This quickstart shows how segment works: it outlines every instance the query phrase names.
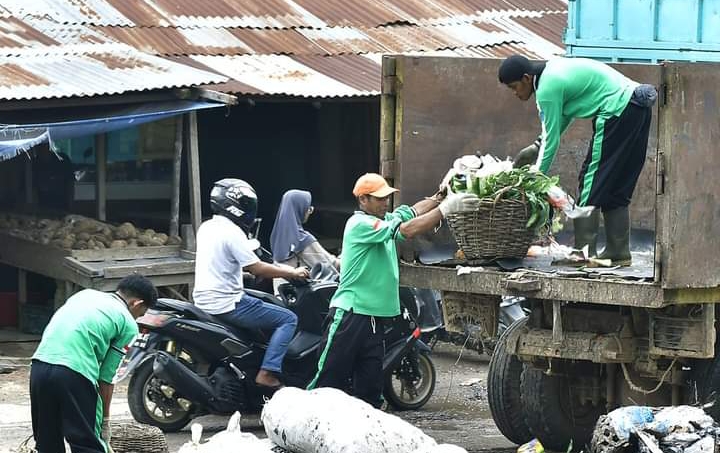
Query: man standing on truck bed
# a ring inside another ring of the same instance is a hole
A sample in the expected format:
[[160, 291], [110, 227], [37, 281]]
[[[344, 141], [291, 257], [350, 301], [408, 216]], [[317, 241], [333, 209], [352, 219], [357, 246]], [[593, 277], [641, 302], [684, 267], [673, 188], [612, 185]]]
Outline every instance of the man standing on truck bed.
[[398, 190], [390, 187], [381, 174], [369, 173], [360, 177], [355, 184], [353, 194], [358, 200], [359, 208], [347, 222], [343, 235], [340, 284], [331, 302], [325, 332], [320, 347], [320, 355], [317, 374], [307, 388], [332, 387], [345, 390], [347, 382], [351, 380], [354, 395], [376, 407], [382, 404], [383, 375], [382, 366], [384, 353], [382, 319], [400, 315], [399, 286], [399, 270], [396, 243], [433, 229], [447, 214], [478, 209], [479, 200], [475, 195], [465, 193], [453, 194], [445, 198], [440, 191], [432, 197], [417, 203], [412, 207], [401, 205], [389, 213], [390, 197]]
[[[499, 80], [513, 90], [518, 98], [526, 102], [534, 92], [543, 132], [533, 144], [521, 150], [516, 161], [516, 166], [532, 164], [544, 174], [548, 171], [558, 149], [561, 135], [575, 118], [593, 118], [593, 136], [579, 176], [579, 188], [578, 205], [583, 206], [595, 206], [603, 212], [606, 235], [606, 247], [598, 258], [611, 260], [613, 265], [631, 265], [629, 241], [630, 228], [629, 205], [645, 160], [653, 105], [657, 97], [656, 89], [650, 85], [639, 84], [607, 65], [593, 60], [580, 58], [559, 58], [543, 62], [532, 62], [520, 55], [514, 55], [504, 60], [499, 69]], [[599, 224], [599, 215], [596, 209], [589, 217], [574, 219], [575, 249], [582, 249], [587, 244], [590, 256], [595, 256]]]

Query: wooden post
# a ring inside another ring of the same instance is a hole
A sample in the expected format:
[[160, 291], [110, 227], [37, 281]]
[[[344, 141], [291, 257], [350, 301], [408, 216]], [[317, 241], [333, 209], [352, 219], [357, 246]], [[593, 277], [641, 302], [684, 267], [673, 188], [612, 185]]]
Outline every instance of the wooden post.
[[197, 125], [197, 113], [193, 111], [185, 115], [187, 122], [186, 126], [187, 131], [186, 135], [187, 141], [188, 159], [188, 171], [190, 210], [190, 214], [193, 230], [196, 234], [202, 220], [201, 205], [200, 180], [198, 138]]
[[106, 206], [107, 190], [106, 183], [107, 179], [106, 174], [107, 165], [106, 146], [106, 141], [107, 135], [104, 133], [95, 135], [95, 148], [96, 170], [96, 177], [95, 190], [97, 213], [97, 219], [104, 222], [106, 219]]
[[27, 205], [32, 205], [34, 200], [33, 193], [33, 180], [32, 161], [29, 153], [26, 153], [26, 156], [24, 168], [24, 181], [25, 201]]
[[196, 251], [196, 242], [195, 231], [192, 226], [193, 225], [183, 224], [180, 231], [182, 240], [181, 246], [183, 250], [191, 251], [192, 252]]
[[18, 303], [21, 305], [27, 303], [27, 298], [28, 294], [27, 289], [27, 270], [18, 268]]
[[[390, 185], [394, 185], [395, 173], [396, 118], [397, 92], [396, 88], [397, 82], [397, 69], [396, 58], [389, 56], [384, 56], [382, 67], [380, 110], [380, 153], [379, 171], [382, 176], [387, 180]], [[392, 198], [392, 207], [398, 204], [402, 195]]]
[[173, 171], [173, 175], [171, 209], [169, 232], [171, 236], [179, 234], [179, 215], [180, 193], [181, 169], [183, 142], [183, 115], [177, 115], [175, 122], [175, 149]]

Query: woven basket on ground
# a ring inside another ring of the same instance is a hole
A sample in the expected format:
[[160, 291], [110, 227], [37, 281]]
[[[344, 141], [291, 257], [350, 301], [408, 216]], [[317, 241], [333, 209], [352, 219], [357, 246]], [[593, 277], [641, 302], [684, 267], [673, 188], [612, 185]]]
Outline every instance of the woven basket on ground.
[[447, 220], [458, 244], [467, 259], [521, 258], [525, 257], [531, 243], [535, 238], [535, 234], [525, 226], [530, 216], [528, 205], [522, 201], [505, 199], [481, 198], [479, 210], [472, 212], [465, 212], [448, 215]]
[[149, 453], [153, 452], [160, 453], [168, 453], [169, 449], [164, 433], [156, 427], [132, 422], [112, 423], [112, 435], [110, 445], [115, 453], [129, 453], [133, 452], [140, 453]]

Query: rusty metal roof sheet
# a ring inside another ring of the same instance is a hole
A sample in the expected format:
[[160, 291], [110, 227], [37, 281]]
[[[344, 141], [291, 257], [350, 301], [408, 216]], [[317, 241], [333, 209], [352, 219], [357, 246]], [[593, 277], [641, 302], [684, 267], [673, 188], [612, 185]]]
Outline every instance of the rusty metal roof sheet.
[[374, 27], [391, 24], [452, 23], [473, 21], [489, 14], [514, 14], [531, 11], [544, 13], [554, 11], [567, 11], [567, 0], [366, 0], [359, 1], [331, 0], [217, 0], [203, 2], [190, 0], [2, 0], [1, 18], [3, 13], [26, 20], [30, 19], [49, 18], [59, 23], [116, 26], [168, 26], [184, 28], [205, 27], [291, 28], [300, 27], [355, 26]]
[[203, 71], [161, 58], [140, 52], [133, 48], [120, 44], [105, 44], [56, 47], [38, 47], [23, 49], [12, 55], [0, 56], [0, 100], [21, 100], [118, 94], [126, 92], [181, 87], [223, 82], [228, 79], [216, 73]]
[[[215, 88], [241, 94], [316, 96], [364, 96], [378, 94], [380, 82], [380, 55], [397, 53], [492, 57], [503, 57], [516, 52], [537, 58], [547, 58], [565, 52], [561, 39], [566, 20], [567, 0], [214, 0], [207, 2], [187, 0], [0, 0], [0, 56], [12, 56], [27, 48], [44, 48], [53, 57], [69, 47], [122, 45], [135, 49], [137, 59], [142, 53], [164, 58], [177, 66], [165, 68], [185, 75], [197, 70], [200, 79], [210, 76], [230, 79]], [[146, 80], [151, 85], [163, 79], [150, 77]], [[72, 61], [82, 61], [82, 56], [76, 53]], [[9, 72], [23, 78], [16, 68]], [[104, 89], [116, 89], [110, 82]], [[18, 66], [27, 69], [19, 60]]]
[[[192, 56], [193, 59], [223, 75], [247, 85], [251, 86], [264, 93], [308, 97], [341, 97], [366, 96], [378, 94], [375, 85], [379, 85], [379, 75], [376, 83], [365, 81], [365, 83], [347, 84], [335, 77], [326, 75], [323, 70], [316, 69], [290, 56], [280, 55], [242, 55], [238, 56]], [[349, 54], [348, 58], [359, 60], [365, 57]], [[337, 57], [327, 57], [329, 61]], [[346, 61], [345, 67], [349, 66]], [[376, 69], [375, 74], [379, 74]]]

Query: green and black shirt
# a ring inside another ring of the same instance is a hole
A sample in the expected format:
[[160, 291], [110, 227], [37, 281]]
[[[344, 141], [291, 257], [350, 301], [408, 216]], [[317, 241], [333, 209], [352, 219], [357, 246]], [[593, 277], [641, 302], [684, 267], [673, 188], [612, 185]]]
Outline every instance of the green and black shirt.
[[630, 79], [606, 64], [593, 60], [581, 58], [559, 58], [548, 61], [537, 83], [535, 95], [542, 127], [541, 145], [537, 163], [539, 170], [545, 173], [549, 170], [558, 149], [561, 135], [571, 123], [574, 118], [598, 118], [607, 119], [620, 115], [628, 104], [638, 83]]
[[100, 381], [111, 383], [127, 347], [138, 333], [138, 327], [125, 302], [116, 294], [106, 293], [91, 289], [85, 289], [70, 297], [66, 302], [54, 315], [45, 330], [38, 348], [33, 356], [34, 359], [47, 363], [65, 366], [89, 379], [95, 385]]
[[386, 213], [384, 220], [357, 210], [347, 222], [343, 237], [343, 245], [341, 257], [341, 276], [339, 286], [331, 302], [331, 307], [337, 307], [347, 311], [352, 310], [357, 314], [382, 317], [392, 317], [400, 314], [399, 289], [399, 271], [397, 251], [395, 241], [404, 239], [399, 230], [400, 225], [404, 222], [412, 219], [415, 215], [414, 211], [406, 205], [402, 205], [390, 213]]

